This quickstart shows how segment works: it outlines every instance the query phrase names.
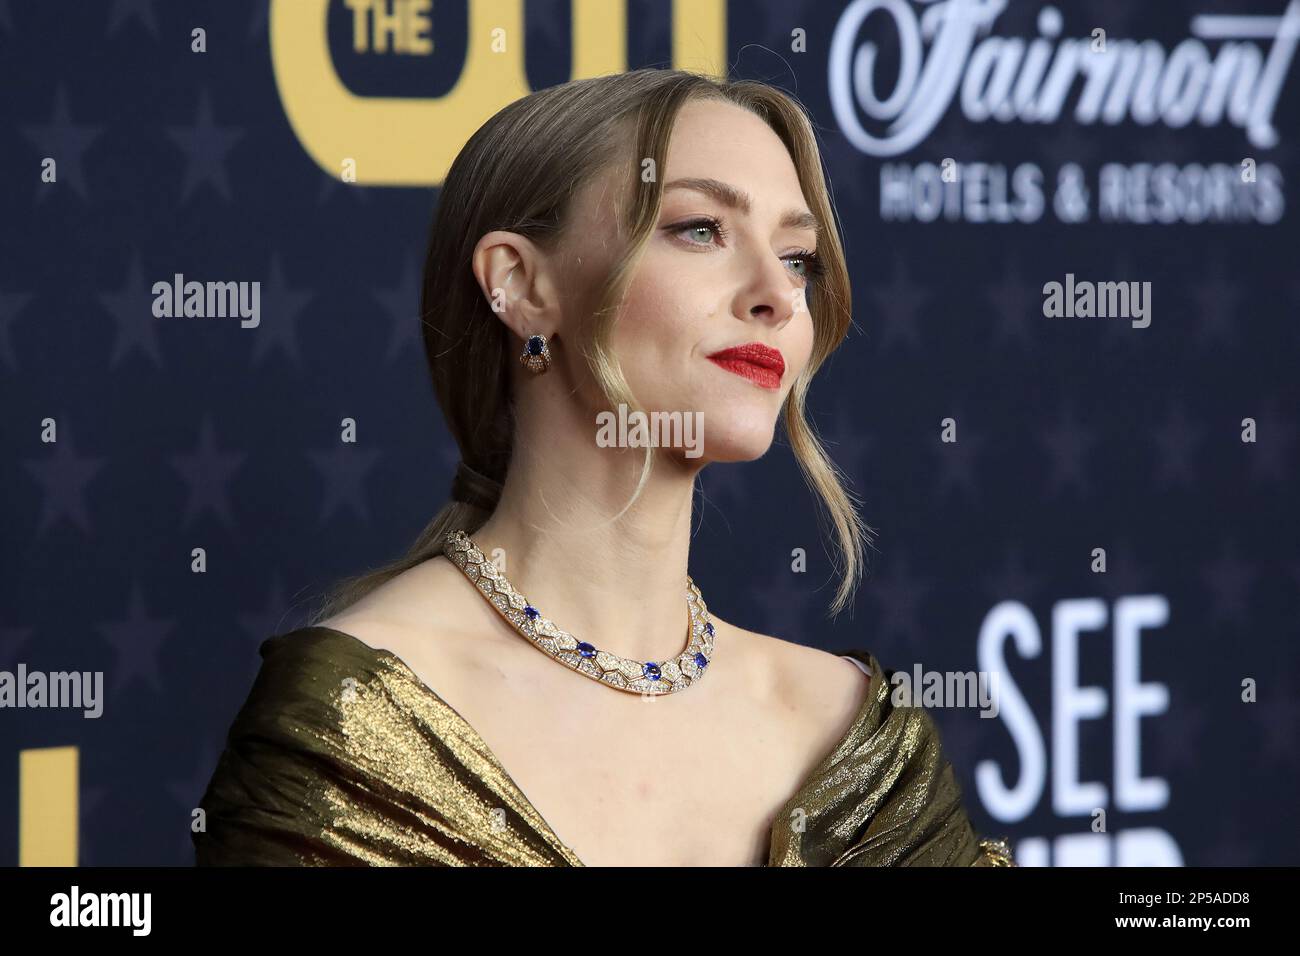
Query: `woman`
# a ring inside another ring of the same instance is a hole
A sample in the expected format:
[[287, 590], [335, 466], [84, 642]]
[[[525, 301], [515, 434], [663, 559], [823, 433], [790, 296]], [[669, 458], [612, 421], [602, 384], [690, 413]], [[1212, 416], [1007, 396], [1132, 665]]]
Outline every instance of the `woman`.
[[[207, 826], [195, 836], [198, 863], [533, 865], [1009, 865], [1008, 847], [974, 834], [932, 722], [924, 710], [891, 706], [887, 673], [866, 650], [839, 656], [744, 630], [712, 615], [687, 574], [694, 479], [707, 462], [752, 461], [767, 452], [780, 414], [797, 460], [831, 516], [845, 564], [834, 611], [850, 601], [867, 531], [803, 414], [808, 385], [851, 324], [847, 271], [809, 120], [783, 92], [756, 82], [726, 83], [679, 71], [643, 70], [567, 83], [531, 94], [495, 114], [466, 144], [447, 175], [428, 247], [422, 306], [424, 342], [436, 393], [463, 456], [449, 502], [402, 560], [343, 586], [306, 628], [265, 641], [261, 671], [203, 800]], [[611, 445], [600, 412], [673, 412], [703, 425], [703, 440]]]

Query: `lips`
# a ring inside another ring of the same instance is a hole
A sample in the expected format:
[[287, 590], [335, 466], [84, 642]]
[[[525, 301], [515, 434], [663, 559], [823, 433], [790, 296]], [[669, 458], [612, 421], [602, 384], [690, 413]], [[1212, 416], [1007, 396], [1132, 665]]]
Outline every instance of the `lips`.
[[785, 370], [785, 363], [782, 355], [778, 350], [759, 343], [751, 343], [727, 349], [712, 354], [707, 357], [726, 370], [745, 378], [764, 388], [778, 389]]

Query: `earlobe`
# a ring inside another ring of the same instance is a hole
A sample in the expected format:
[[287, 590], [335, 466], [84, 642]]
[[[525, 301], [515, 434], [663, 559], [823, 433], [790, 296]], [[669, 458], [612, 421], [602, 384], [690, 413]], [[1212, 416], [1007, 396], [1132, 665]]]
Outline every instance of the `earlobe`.
[[550, 369], [551, 357], [547, 336], [540, 334], [532, 334], [526, 339], [523, 351], [519, 357], [520, 364], [534, 375], [543, 374]]

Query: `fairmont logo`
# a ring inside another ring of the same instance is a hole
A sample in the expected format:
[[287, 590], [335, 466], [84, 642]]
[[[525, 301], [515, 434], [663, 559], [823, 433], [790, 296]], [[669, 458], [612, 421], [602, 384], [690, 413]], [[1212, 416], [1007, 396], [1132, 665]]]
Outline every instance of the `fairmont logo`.
[[[840, 17], [833, 36], [828, 64], [831, 102], [842, 132], [860, 151], [875, 156], [896, 156], [924, 141], [957, 97], [967, 121], [1056, 123], [1071, 96], [1077, 92], [1072, 119], [1081, 125], [1161, 122], [1176, 129], [1195, 121], [1205, 127], [1227, 122], [1243, 129], [1250, 144], [1269, 149], [1279, 142], [1272, 118], [1300, 36], [1300, 0], [1290, 0], [1281, 16], [1199, 15], [1190, 18], [1190, 36], [1169, 50], [1157, 40], [1107, 37], [1104, 19], [1084, 25], [1083, 36], [1062, 36], [1065, 21], [1057, 7], [1045, 6], [1039, 12], [1036, 38], [991, 35], [994, 22], [1007, 6], [1007, 0], [854, 0]], [[880, 97], [875, 74], [879, 50], [875, 42], [857, 42], [864, 28], [898, 50], [898, 76], [882, 81], [889, 95]], [[882, 135], [869, 133], [858, 117], [860, 113], [885, 126]], [[1205, 41], [1225, 41], [1212, 50]], [[1257, 40], [1271, 41], [1265, 50]]]

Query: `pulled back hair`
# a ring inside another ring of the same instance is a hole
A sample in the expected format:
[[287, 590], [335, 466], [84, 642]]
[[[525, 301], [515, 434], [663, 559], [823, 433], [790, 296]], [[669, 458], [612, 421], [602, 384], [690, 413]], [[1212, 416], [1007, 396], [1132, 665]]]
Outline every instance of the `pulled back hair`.
[[[642, 159], [654, 159], [654, 170], [663, 170], [675, 119], [686, 102], [705, 99], [726, 101], [752, 112], [768, 124], [788, 148], [808, 205], [822, 226], [817, 253], [825, 267], [807, 302], [815, 330], [810, 360], [794, 382], [781, 411], [787, 438], [808, 484], [826, 509], [838, 544], [840, 583], [830, 611], [836, 614], [850, 602], [863, 565], [863, 549], [873, 531], [862, 523], [853, 498], [805, 417], [805, 398], [814, 376], [851, 327], [851, 293], [837, 219], [828, 194], [813, 127], [803, 109], [783, 91], [759, 81], [729, 81], [680, 70], [643, 69], [567, 82], [525, 95], [494, 114], [470, 138], [452, 164], [444, 182], [425, 257], [421, 306], [423, 342], [436, 396], [465, 466], [457, 475], [455, 492], [401, 558], [337, 584], [312, 619], [313, 624], [332, 617], [393, 577], [441, 553], [444, 536], [457, 528], [471, 535], [489, 519], [502, 490], [516, 438], [510, 372], [521, 343], [491, 309], [472, 271], [470, 258], [481, 236], [498, 229], [518, 233], [548, 250], [562, 237], [575, 183], [587, 182], [613, 164], [626, 163], [627, 199], [619, 204], [620, 230], [628, 242], [597, 296], [598, 308], [586, 319], [577, 344], [610, 406], [641, 410], [609, 345], [618, 308], [660, 214], [662, 179], [642, 182]], [[647, 447], [641, 479], [627, 507], [637, 500], [649, 477], [654, 449]]]

